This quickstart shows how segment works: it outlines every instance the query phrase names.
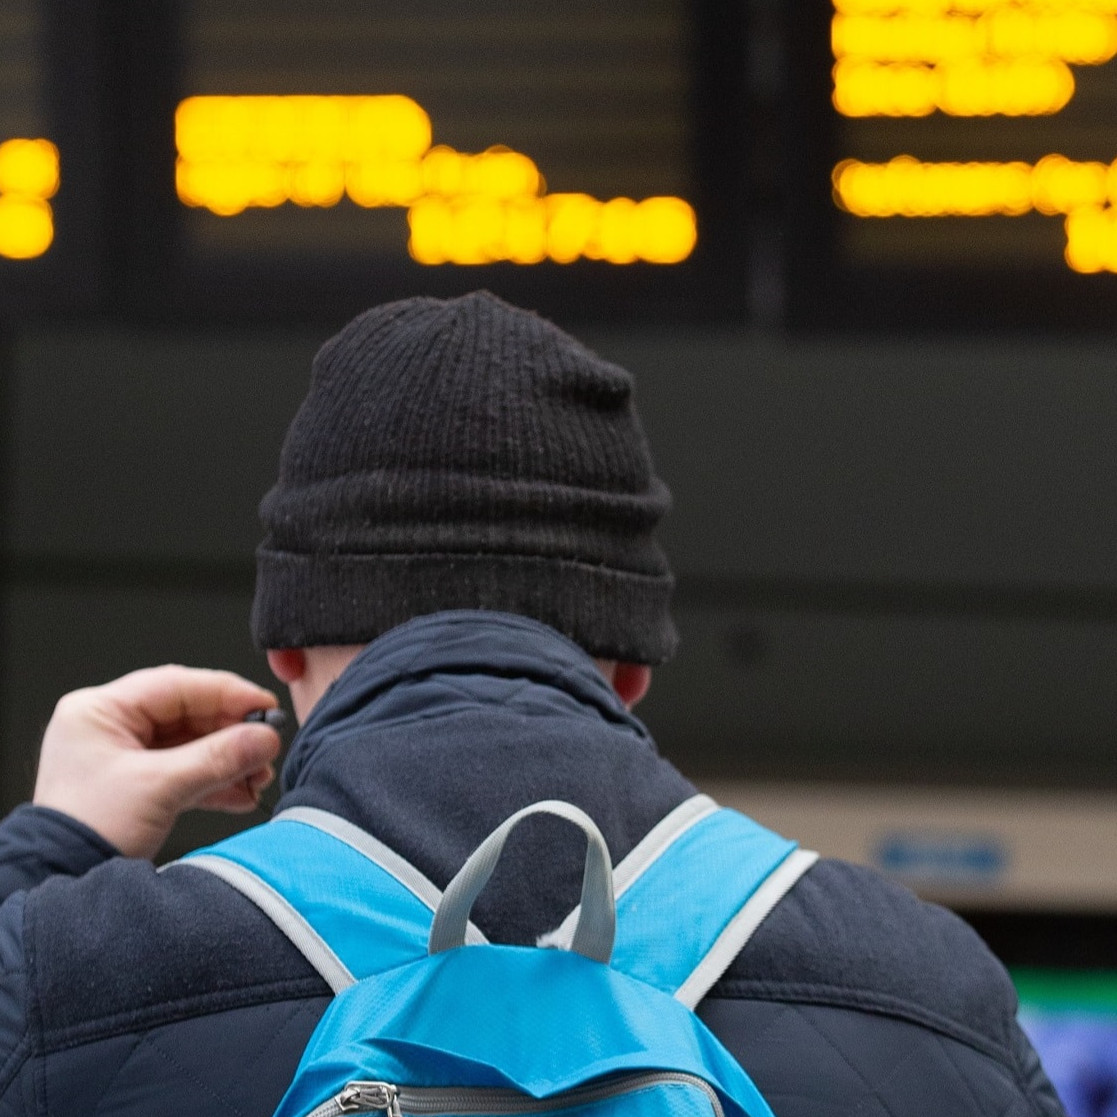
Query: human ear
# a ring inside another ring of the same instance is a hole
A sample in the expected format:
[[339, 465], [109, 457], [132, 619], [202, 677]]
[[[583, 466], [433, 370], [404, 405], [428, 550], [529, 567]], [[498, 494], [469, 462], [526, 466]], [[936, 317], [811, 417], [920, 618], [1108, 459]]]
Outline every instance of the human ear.
[[612, 677], [612, 685], [627, 709], [631, 710], [646, 694], [649, 688], [651, 679], [651, 668], [647, 665], [622, 662], [617, 662]]
[[268, 649], [266, 654], [270, 669], [279, 681], [289, 686], [303, 677], [306, 672], [306, 658], [304, 650], [299, 648], [285, 648], [283, 649]]

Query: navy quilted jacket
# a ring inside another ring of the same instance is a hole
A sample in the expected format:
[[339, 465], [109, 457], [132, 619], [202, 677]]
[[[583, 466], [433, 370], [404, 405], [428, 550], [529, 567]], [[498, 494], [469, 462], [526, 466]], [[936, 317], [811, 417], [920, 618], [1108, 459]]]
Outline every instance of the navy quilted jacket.
[[[22, 806], [0, 825], [0, 1116], [270, 1115], [329, 996], [323, 981], [254, 906], [220, 880], [185, 864], [158, 873], [146, 862], [119, 858], [84, 827], [52, 811]], [[625, 711], [586, 655], [559, 635], [532, 621], [493, 614], [451, 613], [415, 620], [374, 642], [331, 689], [296, 738], [284, 769], [282, 807], [308, 804], [344, 815], [400, 852], [441, 888], [490, 829], [515, 809], [547, 796], [571, 800], [597, 819], [616, 861], [693, 789], [656, 751], [642, 724]], [[1015, 1019], [1015, 994], [1003, 969], [962, 921], [853, 865], [822, 860], [766, 920], [699, 1011], [764, 1092], [778, 1116], [1036, 1117], [1063, 1113]], [[562, 823], [540, 816], [518, 830], [472, 917], [491, 939], [527, 943], [557, 924], [578, 899], [583, 851]], [[531, 868], [543, 862], [552, 867], [544, 880]]]

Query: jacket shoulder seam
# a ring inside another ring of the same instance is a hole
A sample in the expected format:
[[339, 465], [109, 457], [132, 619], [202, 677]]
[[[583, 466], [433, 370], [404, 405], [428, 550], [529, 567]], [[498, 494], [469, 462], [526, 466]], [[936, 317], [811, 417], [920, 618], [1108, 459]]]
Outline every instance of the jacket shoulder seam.
[[977, 1032], [954, 1019], [925, 1006], [890, 995], [816, 983], [790, 983], [724, 978], [708, 993], [709, 999], [740, 1000], [755, 1000], [786, 1003], [808, 1004], [849, 1009], [902, 1019], [957, 1040], [993, 1058], [1018, 1076], [1015, 1057], [1002, 1043], [987, 1035]]
[[30, 1053], [30, 1035], [26, 1025], [17, 1042], [0, 1067], [0, 1100], [17, 1080], [21, 1070], [26, 1063]]
[[277, 1002], [329, 998], [331, 993], [323, 981], [316, 976], [272, 982], [266, 985], [216, 992], [208, 991], [153, 1005], [139, 1011], [133, 1010], [90, 1019], [52, 1031], [43, 1037], [44, 1053], [55, 1053], [102, 1039], [163, 1026], [190, 1019]]

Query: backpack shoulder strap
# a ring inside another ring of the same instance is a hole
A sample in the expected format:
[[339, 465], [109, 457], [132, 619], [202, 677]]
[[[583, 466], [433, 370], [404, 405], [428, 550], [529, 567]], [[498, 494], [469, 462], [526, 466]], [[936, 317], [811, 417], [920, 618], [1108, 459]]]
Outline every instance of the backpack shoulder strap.
[[[668, 993], [692, 1009], [725, 971], [766, 916], [817, 859], [818, 854], [798, 849], [796, 843], [773, 833], [739, 812], [719, 807], [711, 798], [700, 795], [685, 801], [658, 824], [615, 869], [617, 930], [611, 966]], [[577, 916], [577, 908], [547, 940], [551, 945], [565, 945]]]
[[[614, 870], [617, 928], [611, 966], [671, 995], [692, 1009], [727, 968], [769, 912], [818, 858], [737, 812], [722, 808], [701, 794], [686, 801], [659, 822]], [[292, 808], [266, 823], [168, 865], [190, 865], [220, 877], [262, 909], [337, 993], [360, 979], [426, 956], [433, 917], [443, 894], [425, 876], [377, 839], [342, 818], [313, 808]], [[567, 948], [580, 914], [579, 905], [545, 943]], [[487, 941], [471, 921], [464, 932], [467, 944]]]
[[675, 990], [674, 997], [693, 1010], [726, 971], [766, 917], [819, 858], [818, 852], [794, 848], [767, 876], [722, 930], [711, 947], [681, 985]]
[[[172, 864], [193, 866], [220, 877], [262, 909], [336, 992], [365, 977], [425, 956], [433, 914], [441, 898], [441, 891], [411, 864], [374, 837], [340, 817], [318, 809], [299, 807], [282, 812], [270, 821], [189, 855]], [[470, 922], [466, 930], [466, 942], [485, 942], [483, 934]]]

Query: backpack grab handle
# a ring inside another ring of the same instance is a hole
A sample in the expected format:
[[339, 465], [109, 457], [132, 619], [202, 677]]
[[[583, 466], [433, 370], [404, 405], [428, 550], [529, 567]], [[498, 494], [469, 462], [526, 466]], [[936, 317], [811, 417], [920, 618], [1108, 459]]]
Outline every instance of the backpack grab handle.
[[524, 819], [537, 813], [547, 813], [569, 821], [579, 827], [588, 838], [582, 888], [580, 915], [571, 940], [570, 950], [607, 964], [612, 954], [616, 921], [611, 860], [604, 838], [593, 820], [580, 808], [561, 800], [544, 800], [528, 806], [511, 815], [477, 847], [448, 885], [436, 909], [429, 937], [428, 950], [431, 955], [464, 945], [466, 929], [472, 906], [494, 871], [510, 832]]

